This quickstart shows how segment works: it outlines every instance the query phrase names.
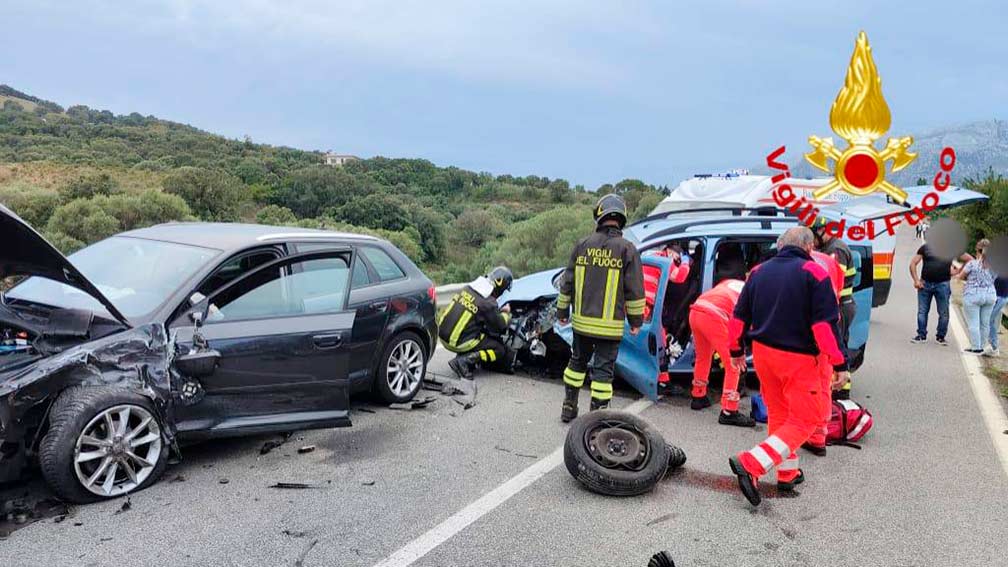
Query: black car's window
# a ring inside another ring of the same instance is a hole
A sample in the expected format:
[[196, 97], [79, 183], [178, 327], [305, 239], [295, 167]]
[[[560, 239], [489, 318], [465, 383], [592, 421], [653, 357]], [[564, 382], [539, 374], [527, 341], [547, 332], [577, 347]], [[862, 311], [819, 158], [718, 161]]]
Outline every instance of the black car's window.
[[382, 282], [405, 278], [405, 274], [402, 270], [387, 253], [377, 248], [369, 247], [362, 247], [360, 250], [367, 258], [378, 274]]
[[[354, 259], [351, 280], [351, 289], [355, 289], [362, 288], [377, 282], [372, 276], [362, 256], [358, 254]], [[311, 243], [297, 243], [296, 245], [298, 252], [307, 252], [321, 250], [332, 249], [335, 247], [346, 246], [330, 242], [315, 242]]]
[[241, 254], [228, 260], [218, 267], [212, 275], [199, 287], [198, 291], [205, 296], [210, 294], [228, 283], [258, 267], [279, 258], [279, 252], [274, 249], [265, 249], [249, 253]]
[[351, 285], [351, 289], [356, 289], [370, 285], [371, 281], [367, 266], [365, 265], [361, 255], [357, 255], [354, 260], [354, 264]]
[[274, 270], [269, 269], [253, 275], [232, 288], [225, 290], [212, 300], [213, 305], [207, 322], [304, 315], [335, 312], [345, 309], [346, 290], [350, 280], [349, 259], [348, 255], [300, 262]]

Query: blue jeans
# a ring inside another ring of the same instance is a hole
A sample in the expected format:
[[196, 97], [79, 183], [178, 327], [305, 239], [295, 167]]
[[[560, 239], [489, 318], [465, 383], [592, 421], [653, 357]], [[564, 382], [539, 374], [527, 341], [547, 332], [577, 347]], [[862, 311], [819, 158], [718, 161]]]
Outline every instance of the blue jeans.
[[926, 338], [931, 299], [934, 298], [938, 314], [938, 321], [936, 338], [944, 339], [948, 330], [949, 320], [949, 304], [951, 293], [951, 288], [949, 282], [934, 283], [923, 281], [923, 288], [918, 290], [917, 337]]
[[995, 295], [964, 294], [963, 301], [963, 309], [970, 335], [971, 349], [981, 351], [984, 347], [984, 333], [989, 334], [989, 327], [991, 315], [996, 299]]
[[999, 349], [999, 343], [998, 332], [1001, 326], [1002, 312], [1006, 304], [1008, 304], [1008, 297], [998, 297], [991, 312], [989, 328], [989, 341], [992, 348], [996, 350]]

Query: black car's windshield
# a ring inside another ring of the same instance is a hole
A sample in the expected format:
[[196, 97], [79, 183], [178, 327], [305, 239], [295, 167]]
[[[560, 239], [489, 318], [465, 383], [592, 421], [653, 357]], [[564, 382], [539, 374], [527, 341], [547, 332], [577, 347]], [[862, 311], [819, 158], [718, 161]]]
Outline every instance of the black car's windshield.
[[[71, 263], [106, 296], [123, 315], [130, 319], [149, 314], [166, 300], [179, 286], [220, 252], [211, 249], [166, 242], [119, 236], [100, 241], [69, 256]], [[8, 300], [33, 302], [56, 307], [87, 309], [102, 313], [107, 311], [97, 300], [81, 290], [46, 278], [32, 277], [26, 279], [7, 293]]]

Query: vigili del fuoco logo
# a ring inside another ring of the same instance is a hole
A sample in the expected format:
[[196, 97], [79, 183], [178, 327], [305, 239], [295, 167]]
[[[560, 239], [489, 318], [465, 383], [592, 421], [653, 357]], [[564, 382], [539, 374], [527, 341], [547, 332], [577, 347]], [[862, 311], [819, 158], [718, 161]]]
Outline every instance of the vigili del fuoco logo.
[[[891, 172], [898, 172], [914, 161], [918, 154], [908, 151], [914, 142], [911, 136], [889, 138], [880, 151], [874, 145], [890, 129], [891, 117], [889, 107], [882, 94], [881, 79], [873, 58], [867, 35], [862, 30], [857, 38], [844, 83], [831, 106], [829, 121], [831, 129], [847, 143], [846, 149], [836, 148], [832, 137], [821, 138], [812, 134], [808, 141], [814, 150], [804, 155], [805, 159], [816, 168], [834, 176], [829, 182], [813, 192], [812, 197], [818, 201], [841, 189], [857, 198], [883, 191], [894, 203], [905, 204], [909, 193], [886, 179], [887, 163]], [[942, 150], [939, 160], [940, 171], [935, 176], [933, 186], [935, 190], [924, 197], [920, 205], [905, 213], [895, 213], [883, 218], [885, 231], [895, 235], [895, 228], [905, 219], [911, 225], [917, 224], [939, 204], [939, 194], [950, 186], [950, 173], [955, 164], [955, 151], [947, 146]], [[814, 203], [801, 196], [787, 184], [783, 182], [773, 190], [774, 201], [780, 206], [794, 212], [805, 224], [814, 225], [819, 212]], [[827, 223], [827, 231], [853, 240], [872, 239], [878, 232], [874, 221], [867, 221], [862, 225], [847, 227], [844, 221]], [[776, 160], [784, 154], [786, 147], [782, 146], [767, 156], [767, 165], [782, 172], [772, 177], [774, 184], [790, 177], [789, 166]]]

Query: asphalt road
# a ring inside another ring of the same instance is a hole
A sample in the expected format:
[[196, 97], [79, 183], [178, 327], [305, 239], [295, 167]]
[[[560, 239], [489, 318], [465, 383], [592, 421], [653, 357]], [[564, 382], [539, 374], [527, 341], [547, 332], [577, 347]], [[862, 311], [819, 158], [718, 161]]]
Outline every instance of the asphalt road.
[[[555, 458], [566, 428], [557, 420], [563, 385], [521, 376], [480, 376], [478, 404], [468, 411], [444, 397], [425, 409], [397, 412], [360, 399], [354, 403], [354, 428], [299, 433], [265, 456], [258, 450], [269, 437], [213, 442], [185, 449], [183, 462], [170, 467], [160, 483], [131, 497], [128, 511], [121, 500], [75, 508], [65, 521], [43, 520], [18, 531], [0, 543], [1, 565], [374, 566], [404, 548], [430, 550], [412, 564], [420, 566], [642, 566], [658, 550], [669, 550], [679, 566], [1008, 566], [1008, 481], [964, 373], [957, 346], [912, 345], [916, 301], [904, 272], [912, 244], [906, 238], [898, 249], [896, 279], [888, 305], [874, 311], [866, 364], [856, 376], [855, 397], [869, 406], [877, 421], [860, 450], [831, 447], [826, 459], [802, 455], [807, 480], [797, 498], [769, 498], [754, 512], [737, 492], [727, 469], [727, 456], [760, 440], [763, 433], [718, 426], [714, 409], [693, 413], [685, 399], [663, 400], [640, 413], [689, 454], [687, 466], [646, 496], [618, 500], [583, 491]], [[296, 491], [268, 488], [276, 482], [303, 482], [316, 487]], [[45, 493], [36, 483], [7, 491], [4, 496]], [[431, 366], [435, 372], [448, 373], [446, 353], [440, 351]], [[614, 403], [622, 408], [636, 401], [626, 390]], [[316, 451], [299, 455], [297, 448], [311, 443]]]

